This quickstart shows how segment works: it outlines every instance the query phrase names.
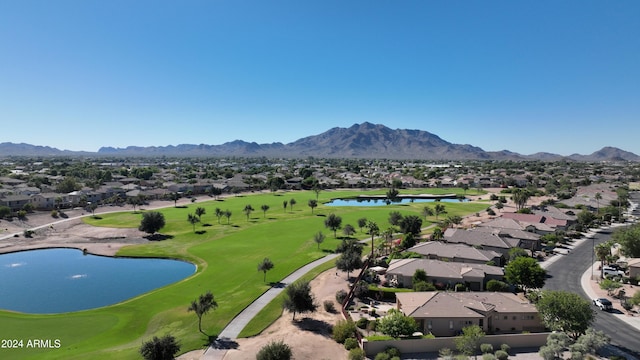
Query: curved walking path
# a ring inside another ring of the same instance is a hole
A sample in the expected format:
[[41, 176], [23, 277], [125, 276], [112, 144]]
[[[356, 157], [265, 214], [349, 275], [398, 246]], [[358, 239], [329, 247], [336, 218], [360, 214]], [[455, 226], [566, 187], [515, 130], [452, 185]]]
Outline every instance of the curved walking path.
[[290, 284], [297, 280], [316, 267], [329, 261], [336, 258], [339, 254], [331, 254], [314, 261], [298, 269], [289, 275], [279, 283], [283, 286], [272, 287], [253, 302], [239, 314], [223, 329], [214, 343], [208, 347], [201, 359], [205, 360], [219, 360], [223, 359], [230, 345], [233, 344], [233, 339], [237, 338], [239, 334], [249, 322], [253, 318], [268, 304]]

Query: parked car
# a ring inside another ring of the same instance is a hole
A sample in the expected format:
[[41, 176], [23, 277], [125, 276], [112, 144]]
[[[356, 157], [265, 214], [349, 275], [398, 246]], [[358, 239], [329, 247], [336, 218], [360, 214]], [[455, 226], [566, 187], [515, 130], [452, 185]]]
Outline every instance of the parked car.
[[604, 311], [608, 311], [612, 310], [612, 302], [605, 298], [598, 298], [593, 300], [594, 305]]
[[602, 268], [603, 276], [624, 276], [625, 274], [625, 272], [621, 270], [619, 270], [613, 267], [609, 266], [606, 266]]

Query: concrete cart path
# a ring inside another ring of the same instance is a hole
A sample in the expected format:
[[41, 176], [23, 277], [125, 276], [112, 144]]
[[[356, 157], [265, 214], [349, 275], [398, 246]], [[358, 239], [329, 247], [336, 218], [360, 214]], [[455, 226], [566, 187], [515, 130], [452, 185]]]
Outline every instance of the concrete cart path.
[[320, 265], [336, 258], [339, 254], [330, 254], [306, 265], [298, 269], [281, 281], [282, 286], [276, 287], [272, 287], [247, 307], [230, 322], [221, 332], [216, 342], [207, 348], [202, 358], [208, 360], [218, 360], [223, 359], [229, 346], [247, 324], [254, 317], [269, 303], [279, 294], [283, 291], [286, 286], [294, 282], [313, 269]]

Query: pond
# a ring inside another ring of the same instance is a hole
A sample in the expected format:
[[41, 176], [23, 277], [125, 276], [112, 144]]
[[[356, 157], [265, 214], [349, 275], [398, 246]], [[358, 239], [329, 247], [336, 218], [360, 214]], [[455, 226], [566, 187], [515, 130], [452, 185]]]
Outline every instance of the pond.
[[101, 307], [118, 303], [136, 296], [181, 280], [193, 274], [196, 269], [195, 265], [182, 261], [163, 259], [121, 258], [87, 255], [77, 249], [45, 249], [19, 252], [0, 255], [0, 309], [29, 313], [47, 314], [69, 312]]
[[385, 198], [366, 198], [354, 198], [334, 199], [324, 204], [328, 206], [381, 206], [414, 203], [423, 203], [440, 201], [441, 202], [455, 202], [455, 203], [468, 201], [468, 199], [448, 198], [401, 198], [394, 201], [390, 202]]

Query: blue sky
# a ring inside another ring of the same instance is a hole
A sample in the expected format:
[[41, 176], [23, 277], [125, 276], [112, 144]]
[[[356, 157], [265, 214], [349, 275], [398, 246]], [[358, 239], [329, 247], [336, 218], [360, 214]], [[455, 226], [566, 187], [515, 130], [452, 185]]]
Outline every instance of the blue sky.
[[101, 146], [219, 144], [238, 139], [261, 143], [284, 142], [367, 121], [396, 128], [426, 130], [452, 143], [476, 145], [486, 150], [509, 150], [525, 154], [543, 151], [567, 155], [574, 153], [589, 154], [607, 145], [640, 154], [640, 1], [332, 1], [152, 1], [86, 0], [64, 1], [0, 0], [0, 142], [22, 142], [73, 150], [97, 151]]

